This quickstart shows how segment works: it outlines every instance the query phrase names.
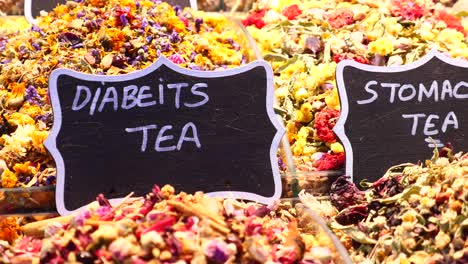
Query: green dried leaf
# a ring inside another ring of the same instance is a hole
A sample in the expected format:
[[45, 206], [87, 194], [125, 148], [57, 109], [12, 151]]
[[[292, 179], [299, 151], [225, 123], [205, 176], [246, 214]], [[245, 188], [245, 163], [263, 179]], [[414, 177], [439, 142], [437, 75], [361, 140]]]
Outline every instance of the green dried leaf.
[[464, 216], [460, 216], [462, 215], [458, 216], [461, 217], [465, 218], [460, 224], [459, 228], [457, 229], [455, 233], [455, 237], [461, 237], [464, 232], [464, 230], [468, 228], [468, 217]]
[[468, 11], [461, 11], [457, 13], [454, 15], [460, 18], [465, 17], [467, 17], [468, 15]]
[[394, 203], [401, 199], [405, 199], [409, 198], [412, 194], [418, 194], [420, 191], [422, 186], [414, 185], [410, 187], [405, 189], [403, 192], [388, 198], [384, 199], [381, 199], [378, 201], [384, 204], [389, 204]]
[[406, 20], [402, 20], [404, 21], [399, 21], [398, 23], [405, 27], [414, 26], [415, 24], [415, 22], [414, 21]]
[[277, 62], [286, 61], [288, 60], [288, 56], [279, 54], [269, 53], [263, 56], [264, 59], [268, 61], [272, 61]]
[[377, 244], [378, 241], [375, 240], [369, 237], [363, 232], [354, 227], [350, 226], [343, 226], [335, 222], [331, 223], [332, 228], [340, 230], [349, 236], [354, 240], [360, 243], [365, 244]]
[[368, 188], [372, 187], [373, 183], [369, 181], [366, 179], [365, 179], [361, 181], [359, 185], [364, 188]]
[[279, 115], [283, 116], [287, 115], [287, 112], [284, 110], [280, 108], [276, 107], [274, 107], [274, 112]]
[[276, 72], [280, 72], [284, 70], [289, 66], [296, 62], [297, 62], [298, 58], [300, 58], [296, 55], [294, 56], [285, 62], [285, 64], [278, 68]]

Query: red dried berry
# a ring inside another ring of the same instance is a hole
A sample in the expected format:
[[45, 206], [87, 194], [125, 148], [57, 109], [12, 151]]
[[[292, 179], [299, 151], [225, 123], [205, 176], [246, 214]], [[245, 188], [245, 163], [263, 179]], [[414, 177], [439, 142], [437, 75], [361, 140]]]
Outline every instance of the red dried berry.
[[340, 112], [336, 110], [330, 109], [323, 109], [323, 110], [316, 114], [315, 120], [314, 127], [316, 130], [318, 137], [322, 140], [326, 142], [334, 142], [336, 141], [336, 137], [332, 130], [335, 125], [337, 120], [340, 115]]
[[319, 164], [317, 169], [321, 171], [326, 170], [338, 170], [343, 168], [345, 163], [345, 154], [343, 153], [334, 154], [330, 154], [326, 153], [325, 158], [321, 160]]
[[248, 26], [253, 25], [258, 28], [260, 29], [264, 27], [267, 24], [263, 21], [263, 17], [265, 16], [267, 9], [264, 9], [257, 11], [250, 13], [250, 14], [246, 19], [242, 21], [244, 25], [244, 26]]
[[460, 20], [460, 19], [453, 15], [447, 13], [446, 11], [441, 10], [439, 11], [438, 11], [436, 15], [436, 19], [443, 21], [447, 26], [449, 28], [454, 29], [462, 33], [466, 36], [467, 34]]
[[420, 5], [416, 3], [412, 0], [393, 0], [392, 2], [391, 13], [393, 16], [400, 17], [400, 16], [405, 19], [410, 20], [415, 20], [421, 17], [426, 14], [428, 14], [428, 10], [423, 6]]
[[350, 10], [345, 8], [341, 8], [328, 15], [327, 19], [330, 26], [337, 29], [350, 24], [354, 23], [354, 13]]
[[282, 10], [282, 14], [290, 20], [294, 20], [296, 17], [302, 14], [302, 12], [297, 4], [294, 4], [286, 7]]
[[360, 63], [365, 64], [370, 64], [369, 60], [367, 58], [363, 57], [350, 53], [343, 53], [341, 54], [336, 54], [333, 56], [333, 60], [337, 63], [338, 63], [343, 60], [353, 60]]

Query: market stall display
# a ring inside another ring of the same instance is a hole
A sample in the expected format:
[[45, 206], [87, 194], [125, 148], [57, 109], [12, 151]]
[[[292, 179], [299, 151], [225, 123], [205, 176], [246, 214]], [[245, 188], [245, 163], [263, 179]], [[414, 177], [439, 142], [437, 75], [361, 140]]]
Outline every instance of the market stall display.
[[17, 33], [29, 30], [31, 26], [23, 16], [0, 16], [0, 37], [4, 42], [8, 35], [17, 34]]
[[275, 72], [276, 95], [279, 101], [278, 110], [284, 117], [293, 154], [297, 157], [296, 165], [299, 171], [330, 170], [342, 168], [345, 160], [343, 147], [332, 130], [340, 115], [340, 105], [335, 80], [336, 64], [345, 59], [378, 66], [393, 66], [406, 64], [416, 61], [432, 49], [436, 49], [446, 53], [454, 58], [468, 59], [468, 49], [465, 28], [468, 24], [466, 20], [447, 13], [443, 5], [428, 1], [393, 0], [391, 1], [361, 1], [357, 2], [339, 1], [259, 1], [244, 22], [252, 36], [256, 40], [265, 60], [270, 62]]
[[[341, 111], [335, 80], [336, 64], [346, 59], [377, 66], [396, 66], [415, 62], [434, 48], [456, 59], [468, 59], [468, 13], [446, 8], [457, 6], [456, 1], [405, 0], [371, 1], [271, 0], [257, 2], [243, 22], [260, 49], [263, 57], [274, 68], [277, 104], [275, 110], [284, 120], [298, 172], [286, 172], [282, 177], [283, 197], [295, 197], [301, 189], [299, 205], [297, 199], [286, 199], [268, 206], [234, 200], [210, 198], [203, 194], [176, 193], [171, 186], [156, 187], [145, 198], [133, 198], [131, 194], [119, 203], [113, 205], [102, 195], [86, 209], [77, 214], [31, 223], [42, 218], [0, 217], [0, 263], [70, 262], [93, 263], [300, 263], [349, 263], [347, 253], [315, 213], [322, 217], [348, 250], [354, 263], [401, 263], [468, 264], [468, 155], [462, 153], [454, 154], [449, 146], [436, 151], [433, 158], [421, 164], [404, 164], [392, 167], [381, 179], [373, 183], [363, 182], [364, 192], [340, 173], [345, 161], [344, 148], [332, 130]], [[68, 2], [41, 18], [37, 26], [30, 27], [22, 17], [0, 18], [0, 210], [18, 207], [35, 210], [41, 199], [48, 202], [56, 180], [55, 164], [43, 145], [52, 125], [52, 111], [48, 94], [48, 77], [55, 68], [66, 68], [89, 74], [118, 75], [145, 68], [162, 56], [183, 67], [195, 70], [216, 71], [241, 66], [256, 58], [256, 50], [236, 24], [221, 14], [197, 12], [154, 1], [85, 0]], [[198, 1], [206, 6], [202, 9], [210, 10], [247, 9], [251, 1], [210, 1]], [[33, 196], [23, 187], [46, 188], [49, 196]], [[280, 158], [280, 170], [287, 171], [285, 159]]]
[[51, 126], [51, 107], [48, 95], [48, 77], [53, 69], [66, 68], [86, 73], [106, 75], [123, 74], [147, 67], [162, 55], [180, 66], [198, 70], [217, 70], [235, 67], [248, 62], [250, 54], [241, 43], [238, 29], [222, 15], [212, 14], [210, 15], [174, 8], [165, 3], [155, 4], [150, 1], [140, 1], [137, 6], [134, 2], [108, 1], [94, 8], [85, 1], [81, 3], [70, 2], [66, 5], [59, 6], [29, 31], [4, 40], [0, 50], [0, 81], [3, 110], [2, 115], [2, 123], [3, 133], [1, 139], [2, 149], [0, 153], [2, 168], [1, 186], [5, 188], [49, 185], [54, 184], [55, 176], [49, 170], [54, 168], [53, 161], [42, 145]]
[[440, 153], [436, 151], [434, 157], [423, 164], [405, 164], [394, 166], [379, 180], [373, 183], [366, 183], [367, 191], [361, 191], [344, 177], [340, 178], [333, 184], [329, 202], [321, 202], [309, 194], [302, 193], [300, 197], [304, 204], [319, 211], [322, 217], [327, 218], [330, 227], [341, 239], [349, 251], [355, 263], [468, 263], [468, 155], [461, 153], [454, 155], [445, 147]]
[[112, 206], [102, 195], [87, 209], [74, 216], [37, 222], [23, 227], [23, 231], [28, 235], [19, 239], [12, 246], [0, 245], [0, 262], [5, 263], [19, 263], [17, 261], [54, 263], [69, 261], [85, 263], [107, 263], [112, 262], [135, 263], [201, 263], [309, 263], [331, 264], [336, 263], [349, 263], [345, 252], [340, 252], [330, 235], [324, 232], [304, 208], [295, 209], [289, 205], [274, 205], [270, 207], [226, 199], [210, 198], [199, 192], [193, 195], [182, 193], [176, 194], [172, 186], [156, 187], [145, 198], [133, 199], [129, 197], [118, 205]]
[[[0, 188], [54, 186], [56, 181], [55, 166], [53, 160], [43, 145], [52, 124], [52, 111], [48, 91], [48, 79], [52, 70], [59, 68], [66, 68], [90, 74], [111, 75], [123, 74], [147, 67], [163, 55], [174, 63], [184, 67], [196, 70], [219, 70], [240, 66], [252, 59], [252, 50], [247, 48], [246, 40], [237, 25], [221, 14], [207, 14], [186, 9], [174, 8], [165, 3], [155, 3], [151, 1], [111, 1], [101, 2], [91, 1], [73, 2], [69, 1], [66, 5], [59, 6], [46, 16], [42, 17], [38, 25], [30, 27], [31, 30], [0, 39], [0, 81], [1, 115]], [[0, 239], [12, 239], [9, 225], [14, 229], [19, 218], [1, 218]], [[6, 201], [10, 196], [2, 195], [0, 201]]]

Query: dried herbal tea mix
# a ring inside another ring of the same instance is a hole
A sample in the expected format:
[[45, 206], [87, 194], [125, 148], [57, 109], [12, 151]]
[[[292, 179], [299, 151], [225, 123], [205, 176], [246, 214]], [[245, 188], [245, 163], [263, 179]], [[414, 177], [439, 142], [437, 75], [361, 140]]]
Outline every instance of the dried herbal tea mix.
[[330, 197], [331, 202], [319, 204], [316, 198], [307, 194], [301, 194], [301, 199], [303, 203], [319, 210], [321, 215], [329, 220], [329, 224], [333, 231], [337, 234], [348, 249], [355, 263], [417, 263], [440, 264], [448, 263], [455, 264], [468, 263], [468, 154], [451, 155], [450, 150], [444, 149], [440, 154], [436, 152], [435, 157], [424, 165], [404, 164], [393, 167], [379, 180], [373, 183], [364, 184], [370, 189], [361, 191], [345, 177], [341, 177], [333, 183]]
[[353, 1], [283, 0], [271, 1], [259, 1], [244, 22], [252, 36], [257, 42], [265, 59], [272, 64], [275, 74], [275, 93], [279, 103], [277, 111], [283, 114], [293, 154], [296, 156], [299, 171], [341, 169], [344, 164], [344, 150], [332, 130], [340, 115], [340, 105], [335, 80], [335, 72], [337, 63], [345, 59], [351, 59], [361, 63], [382, 66], [402, 65], [416, 61], [432, 49], [437, 49], [454, 58], [468, 59], [467, 32], [468, 20], [446, 13], [444, 5], [427, 0]]
[[[108, 75], [123, 74], [142, 69], [154, 63], [160, 56], [164, 56], [180, 66], [195, 70], [221, 70], [240, 66], [249, 60], [249, 51], [243, 46], [239, 28], [220, 14], [208, 14], [187, 9], [181, 9], [159, 1], [121, 1], [115, 0], [103, 1], [87, 0], [74, 2], [70, 1], [65, 5], [60, 5], [48, 14], [39, 18], [39, 24], [24, 32], [0, 36], [0, 188], [24, 187], [52, 185], [56, 182], [55, 164], [43, 145], [52, 125], [52, 111], [48, 91], [48, 79], [51, 72], [58, 68], [65, 68], [91, 74]], [[10, 226], [11, 230], [7, 228], [0, 229], [0, 239], [11, 239], [16, 232], [14, 218], [0, 219], [0, 226]]]
[[187, 9], [183, 10], [158, 1], [95, 1], [72, 2], [59, 6], [46, 16], [40, 18], [40, 23], [29, 31], [0, 40], [0, 84], [1, 114], [0, 123], [1, 133], [0, 144], [1, 188], [48, 185], [55, 183], [54, 163], [44, 148], [43, 143], [52, 124], [52, 114], [48, 90], [48, 77], [53, 69], [66, 68], [85, 73], [104, 75], [122, 74], [145, 68], [162, 56], [181, 66], [196, 70], [220, 70], [239, 66], [247, 61], [247, 50], [236, 41], [240, 38], [238, 29], [222, 15], [208, 15]]
[[[184, 193], [174, 194], [174, 190], [170, 185], [160, 189], [156, 186], [144, 199], [127, 200], [116, 206], [111, 206], [108, 200], [101, 195], [97, 197], [97, 203], [91, 204], [89, 208], [72, 217], [45, 220], [47, 224], [36, 222], [22, 229], [31, 236], [22, 236], [12, 245], [0, 245], [0, 262], [5, 263], [50, 263], [78, 262], [85, 263], [236, 263], [328, 264], [340, 263], [340, 257], [329, 239], [318, 232], [312, 232], [310, 227], [299, 225], [303, 218], [294, 208], [270, 207], [252, 203], [243, 203], [235, 200], [211, 198], [199, 193], [192, 195]], [[42, 240], [31, 235], [46, 236]]]
[[5, 39], [9, 38], [9, 35], [12, 35], [29, 30], [31, 27], [30, 23], [22, 16], [0, 16], [0, 37], [1, 41], [5, 41]]

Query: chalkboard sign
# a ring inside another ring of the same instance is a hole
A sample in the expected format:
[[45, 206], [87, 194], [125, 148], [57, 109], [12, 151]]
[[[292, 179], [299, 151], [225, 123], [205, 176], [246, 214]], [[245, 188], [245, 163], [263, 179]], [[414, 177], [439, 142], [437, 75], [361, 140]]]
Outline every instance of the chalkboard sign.
[[351, 61], [340, 62], [337, 67], [336, 77], [342, 108], [342, 112], [334, 130], [343, 143], [346, 153], [346, 173], [357, 183], [364, 179], [374, 181], [380, 178], [391, 166], [402, 163], [423, 161], [431, 156], [434, 147], [442, 147], [449, 142], [458, 150], [468, 150], [467, 134], [468, 128], [468, 63], [451, 59], [436, 51], [432, 51], [416, 63], [395, 67], [382, 67], [366, 65]]
[[49, 84], [49, 89], [54, 115], [54, 124], [45, 145], [54, 157], [57, 167], [56, 203], [58, 211], [63, 215], [75, 210], [93, 200], [100, 192], [110, 198], [121, 198], [134, 191], [136, 195], [143, 195], [149, 192], [154, 184], [171, 184], [178, 190], [189, 192], [203, 191], [218, 196], [247, 199], [264, 203], [268, 203], [280, 197], [281, 185], [276, 153], [284, 131], [273, 112], [273, 74], [270, 66], [265, 61], [257, 61], [235, 69], [211, 72], [195, 71], [182, 68], [161, 57], [155, 64], [143, 70], [126, 75], [114, 76], [87, 75], [66, 69], [59, 69], [52, 72]]
[[[40, 12], [43, 11], [49, 12], [53, 10], [57, 6], [62, 4], [66, 4], [67, 0], [25, 0], [24, 5], [24, 10], [25, 16], [28, 21], [33, 24], [37, 24], [36, 18], [40, 16]], [[172, 5], [178, 5], [182, 7], [191, 7], [196, 10], [197, 8], [197, 0], [166, 0], [162, 2], [166, 2]]]
[[40, 12], [43, 11], [49, 12], [53, 10], [56, 6], [64, 4], [66, 4], [67, 0], [25, 0], [24, 3], [24, 10], [25, 16], [28, 21], [33, 24], [36, 24], [36, 18], [40, 16]]

